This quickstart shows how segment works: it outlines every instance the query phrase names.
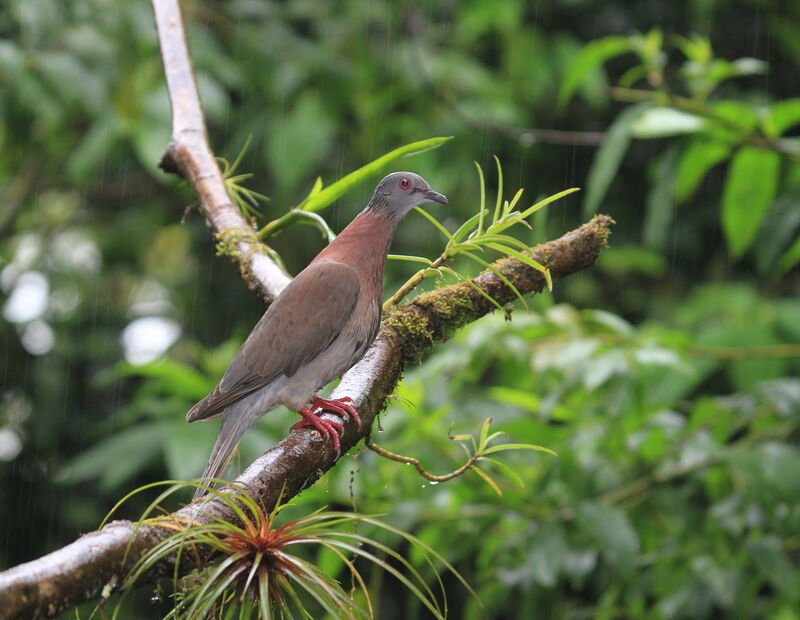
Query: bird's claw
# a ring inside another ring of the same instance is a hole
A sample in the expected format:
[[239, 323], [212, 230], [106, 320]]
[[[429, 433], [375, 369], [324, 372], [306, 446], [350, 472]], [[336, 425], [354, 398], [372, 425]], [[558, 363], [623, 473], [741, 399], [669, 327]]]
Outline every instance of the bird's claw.
[[330, 438], [338, 458], [341, 450], [340, 436], [344, 431], [344, 425], [338, 421], [321, 418], [308, 407], [304, 407], [297, 412], [302, 416], [302, 419], [291, 427], [295, 430], [311, 426], [319, 432], [321, 436]]
[[298, 429], [312, 426], [324, 437], [329, 437], [338, 457], [341, 450], [340, 437], [344, 431], [344, 427], [341, 422], [320, 417], [315, 411], [321, 412], [326, 411], [333, 413], [347, 419], [351, 417], [356, 420], [360, 427], [361, 422], [359, 414], [351, 404], [354, 400], [347, 396], [337, 399], [325, 399], [315, 396], [308, 407], [304, 407], [298, 413], [304, 418], [293, 425], [291, 429]]
[[314, 407], [319, 409], [337, 414], [347, 419], [351, 417], [356, 420], [360, 429], [361, 423], [360, 416], [355, 408], [350, 403], [354, 402], [351, 397], [346, 396], [336, 399], [326, 399], [318, 397], [314, 397], [311, 404]]

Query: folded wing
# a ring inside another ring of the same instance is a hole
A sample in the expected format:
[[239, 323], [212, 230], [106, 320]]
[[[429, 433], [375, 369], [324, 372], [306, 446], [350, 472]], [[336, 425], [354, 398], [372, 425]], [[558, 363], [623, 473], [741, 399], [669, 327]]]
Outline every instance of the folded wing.
[[270, 307], [245, 341], [220, 382], [208, 396], [189, 411], [186, 418], [189, 422], [217, 417], [230, 405], [273, 381], [281, 375], [293, 376], [299, 368], [329, 347], [340, 333], [356, 307], [360, 285], [355, 269], [345, 264], [331, 261], [321, 261], [310, 265], [292, 281]]

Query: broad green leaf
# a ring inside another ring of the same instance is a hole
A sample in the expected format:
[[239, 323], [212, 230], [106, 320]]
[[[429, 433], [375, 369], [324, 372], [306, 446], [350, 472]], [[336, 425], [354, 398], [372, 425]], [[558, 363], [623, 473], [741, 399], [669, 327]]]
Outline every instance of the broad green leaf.
[[682, 154], [678, 165], [675, 183], [675, 194], [678, 201], [684, 201], [691, 197], [708, 171], [717, 164], [725, 160], [730, 154], [732, 146], [729, 142], [699, 137], [690, 142]]
[[762, 125], [765, 135], [771, 138], [777, 138], [783, 135], [787, 130], [796, 125], [800, 124], [800, 98], [794, 98], [776, 102], [770, 106], [766, 118], [762, 121]]
[[453, 137], [439, 137], [413, 142], [393, 150], [352, 172], [325, 188], [308, 196], [298, 207], [306, 211], [318, 211], [327, 207], [359, 183], [379, 173], [392, 162], [402, 156], [410, 156], [437, 147]]
[[586, 220], [595, 214], [617, 172], [620, 164], [628, 148], [631, 138], [632, 125], [638, 116], [648, 109], [648, 104], [630, 106], [621, 113], [607, 131], [605, 140], [596, 153], [589, 173], [586, 192], [583, 207], [583, 216]]
[[773, 200], [777, 185], [780, 162], [780, 157], [777, 153], [752, 147], [744, 147], [737, 152], [733, 159], [726, 178], [722, 199], [722, 227], [731, 252], [736, 257], [740, 256], [750, 247]]
[[643, 111], [633, 122], [631, 126], [631, 132], [634, 138], [644, 139], [653, 138], [660, 138], [697, 132], [705, 126], [706, 121], [701, 117], [668, 107], [652, 107]]
[[583, 80], [591, 73], [608, 60], [632, 50], [632, 42], [628, 37], [618, 36], [610, 36], [588, 43], [572, 62], [561, 86], [557, 101], [558, 107], [563, 107], [570, 99]]

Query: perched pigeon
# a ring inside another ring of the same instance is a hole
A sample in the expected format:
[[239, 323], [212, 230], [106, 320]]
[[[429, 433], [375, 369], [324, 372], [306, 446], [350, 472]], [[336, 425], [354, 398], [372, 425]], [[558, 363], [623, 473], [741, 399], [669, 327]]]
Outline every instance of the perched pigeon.
[[[413, 206], [430, 202], [447, 204], [447, 197], [434, 191], [422, 177], [406, 171], [387, 175], [379, 184], [365, 209], [289, 283], [268, 309], [247, 338], [219, 383], [208, 396], [193, 407], [186, 416], [188, 422], [223, 417], [219, 434], [202, 478], [218, 478], [223, 472], [242, 435], [264, 414], [284, 404], [304, 418], [292, 428], [312, 426], [329, 438], [338, 454], [341, 423], [320, 418], [315, 411], [329, 411], [345, 417], [349, 415], [360, 421], [348, 398], [333, 400], [318, 398], [316, 392], [352, 367], [365, 353], [377, 334], [381, 315], [383, 273], [389, 247], [396, 225]], [[203, 495], [204, 489], [198, 489], [194, 497]]]

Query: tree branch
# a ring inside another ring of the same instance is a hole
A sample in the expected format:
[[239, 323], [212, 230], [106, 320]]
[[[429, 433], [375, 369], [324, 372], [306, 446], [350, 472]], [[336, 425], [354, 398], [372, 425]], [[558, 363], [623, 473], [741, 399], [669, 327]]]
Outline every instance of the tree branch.
[[[173, 531], [151, 525], [139, 526], [129, 521], [116, 521], [42, 558], [18, 566], [0, 574], [0, 605], [4, 619], [54, 615], [72, 606], [115, 590], [133, 564], [145, 553]], [[345, 375], [332, 397], [351, 396], [362, 417], [361, 428], [352, 420], [345, 423], [345, 431], [341, 441], [343, 454], [363, 438], [395, 387], [406, 364], [415, 362], [437, 342], [445, 341], [454, 330], [496, 309], [487, 299], [464, 282], [423, 294], [399, 306], [384, 318], [379, 336], [364, 358]], [[316, 431], [306, 428], [292, 432], [248, 467], [233, 483], [248, 490], [268, 511], [274, 507], [281, 492], [284, 501], [311, 485], [337, 462], [327, 442]], [[555, 280], [590, 266], [606, 243], [612, 219], [601, 215], [559, 239], [532, 248], [531, 257], [549, 268]], [[546, 286], [542, 274], [518, 260], [505, 258], [492, 265], [523, 294], [541, 290]], [[235, 523], [236, 517], [222, 501], [211, 495], [174, 512], [174, 517], [206, 523], [216, 516]], [[513, 301], [516, 294], [496, 275], [487, 269], [472, 281], [503, 304]], [[195, 567], [192, 558], [185, 554], [181, 569], [188, 571]], [[171, 569], [166, 563], [148, 577], [153, 580]]]
[[[274, 298], [290, 279], [273, 261], [230, 199], [208, 143], [177, 0], [153, 0], [174, 117], [173, 135], [161, 165], [164, 169], [181, 173], [196, 193], [207, 222], [218, 238], [233, 243], [244, 279], [268, 301]], [[117, 520], [48, 555], [0, 573], [0, 617], [8, 619], [53, 616], [82, 602], [108, 597], [122, 583], [128, 570], [148, 551], [173, 532], [167, 528]], [[341, 442], [343, 454], [363, 438], [395, 387], [406, 364], [416, 362], [437, 342], [445, 341], [454, 330], [494, 310], [494, 305], [464, 282], [427, 293], [395, 308], [385, 317], [378, 337], [362, 360], [346, 373], [332, 397], [351, 396], [361, 415], [362, 425], [347, 421]], [[313, 430], [306, 428], [294, 431], [249, 466], [233, 483], [248, 490], [269, 512], [281, 496], [284, 501], [307, 488], [337, 462], [326, 440]], [[606, 243], [612, 219], [602, 215], [559, 239], [534, 247], [530, 255], [549, 268], [555, 280], [590, 266]], [[495, 262], [494, 267], [522, 293], [541, 291], [546, 284], [542, 274], [514, 258]], [[236, 517], [223, 501], [208, 495], [172, 514], [175, 518], [207, 523], [215, 516], [235, 523]], [[473, 282], [501, 303], [511, 303], [517, 295], [494, 273], [485, 270]], [[145, 576], [151, 582], [171, 569], [168, 559]], [[196, 567], [196, 559], [185, 554], [181, 566], [183, 573]]]
[[270, 257], [268, 248], [260, 242], [256, 233], [228, 196], [221, 172], [209, 145], [206, 127], [193, 70], [178, 0], [152, 0], [173, 117], [172, 136], [160, 164], [163, 171], [178, 174], [184, 178], [197, 195], [201, 210], [225, 253], [232, 256], [237, 260], [243, 278], [249, 287], [257, 291], [267, 303], [271, 302], [291, 279]]

